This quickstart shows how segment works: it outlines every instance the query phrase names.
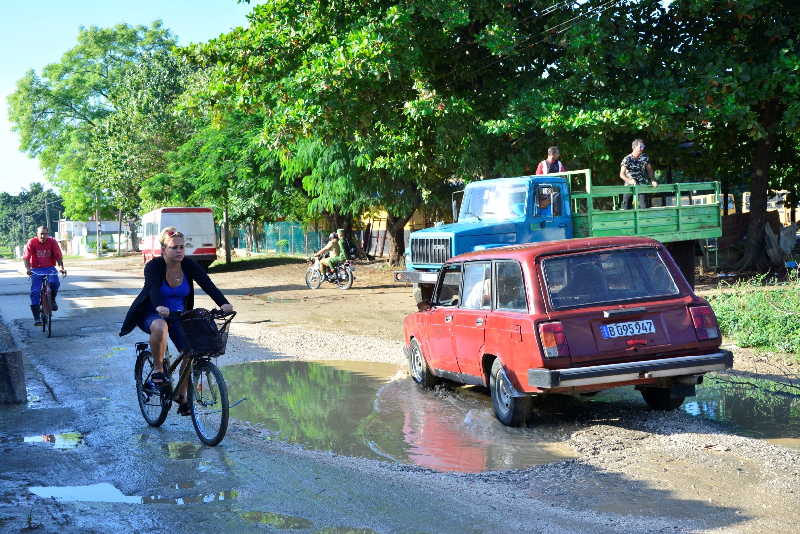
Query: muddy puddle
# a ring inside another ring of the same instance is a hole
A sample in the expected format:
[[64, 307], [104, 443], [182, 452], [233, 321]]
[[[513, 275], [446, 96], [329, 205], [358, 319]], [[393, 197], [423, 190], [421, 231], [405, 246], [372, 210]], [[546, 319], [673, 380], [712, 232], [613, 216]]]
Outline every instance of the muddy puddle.
[[84, 437], [81, 433], [75, 432], [67, 432], [65, 433], [36, 435], [32, 436], [27, 436], [23, 438], [23, 443], [44, 443], [51, 444], [55, 449], [66, 450], [74, 449], [84, 444]]
[[279, 439], [300, 444], [315, 450], [332, 451], [339, 454], [401, 462], [443, 471], [475, 472], [520, 468], [575, 457], [574, 451], [563, 442], [565, 437], [556, 423], [521, 429], [506, 428], [495, 419], [486, 394], [467, 387], [437, 392], [423, 392], [394, 365], [359, 362], [293, 362], [257, 362], [225, 367], [224, 372], [233, 399], [246, 397], [247, 401], [232, 410], [233, 416], [265, 427], [277, 433]]
[[[743, 436], [763, 439], [783, 446], [800, 449], [800, 388], [767, 380], [725, 375], [706, 377], [703, 384], [697, 387], [697, 395], [686, 399], [681, 409], [692, 415], [723, 423], [728, 430]], [[632, 388], [620, 388], [601, 393], [592, 398], [592, 402], [619, 403], [635, 404], [645, 406], [640, 394]]]

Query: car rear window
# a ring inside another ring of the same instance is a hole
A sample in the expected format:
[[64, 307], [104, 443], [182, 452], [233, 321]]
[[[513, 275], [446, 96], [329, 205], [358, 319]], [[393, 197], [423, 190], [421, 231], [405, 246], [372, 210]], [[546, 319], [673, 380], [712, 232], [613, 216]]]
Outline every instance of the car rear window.
[[651, 248], [638, 248], [558, 256], [546, 259], [541, 263], [551, 304], [554, 309], [573, 308], [632, 300], [650, 299], [678, 295], [679, 291], [658, 250]]

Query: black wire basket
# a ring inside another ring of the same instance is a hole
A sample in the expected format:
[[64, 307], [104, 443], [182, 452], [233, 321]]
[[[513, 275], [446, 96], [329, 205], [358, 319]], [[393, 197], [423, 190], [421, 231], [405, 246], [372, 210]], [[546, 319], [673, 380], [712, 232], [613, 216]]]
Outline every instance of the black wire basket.
[[183, 313], [181, 317], [181, 324], [183, 328], [192, 354], [213, 357], [225, 354], [228, 335], [229, 326], [235, 312], [227, 314], [216, 310], [211, 311], [201, 308], [197, 308]]

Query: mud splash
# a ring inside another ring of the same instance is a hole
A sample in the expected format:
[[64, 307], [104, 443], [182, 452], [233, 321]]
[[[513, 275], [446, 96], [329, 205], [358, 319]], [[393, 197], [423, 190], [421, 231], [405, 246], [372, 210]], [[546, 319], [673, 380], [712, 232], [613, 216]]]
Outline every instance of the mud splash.
[[329, 450], [339, 454], [387, 460], [417, 465], [437, 470], [475, 472], [521, 468], [574, 457], [574, 452], [565, 443], [557, 424], [546, 424], [524, 429], [508, 428], [499, 423], [494, 416], [487, 396], [467, 387], [437, 392], [422, 391], [409, 379], [394, 365], [362, 362], [256, 362], [226, 367], [224, 371], [233, 398], [247, 397], [248, 401], [231, 411], [234, 417], [264, 426], [278, 433], [279, 438], [318, 450]]

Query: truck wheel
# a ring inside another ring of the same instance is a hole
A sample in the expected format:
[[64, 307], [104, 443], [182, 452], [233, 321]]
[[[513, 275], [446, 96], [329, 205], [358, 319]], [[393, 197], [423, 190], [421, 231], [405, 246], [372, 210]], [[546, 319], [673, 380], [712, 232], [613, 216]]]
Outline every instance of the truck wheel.
[[412, 292], [414, 296], [415, 302], [417, 304], [425, 301], [430, 302], [432, 298], [433, 294], [434, 286], [433, 284], [423, 284], [415, 283], [412, 288]]
[[668, 411], [674, 410], [681, 406], [685, 399], [685, 396], [674, 396], [669, 388], [642, 388], [640, 391], [642, 396], [649, 408], [653, 410]]
[[502, 371], [502, 364], [499, 359], [495, 359], [492, 366], [490, 377], [490, 393], [494, 412], [498, 420], [506, 426], [517, 427], [525, 424], [531, 409], [531, 398], [527, 396], [521, 397], [517, 397], [513, 396], [513, 389], [507, 378]]
[[416, 339], [412, 339], [410, 344], [409, 359], [409, 369], [412, 379], [419, 385], [425, 388], [431, 388], [436, 384], [437, 379], [430, 371], [426, 360]]
[[667, 249], [681, 270], [690, 286], [693, 290], [695, 285], [695, 259], [696, 261], [695, 250], [696, 246], [695, 241], [679, 241], [665, 244]]

